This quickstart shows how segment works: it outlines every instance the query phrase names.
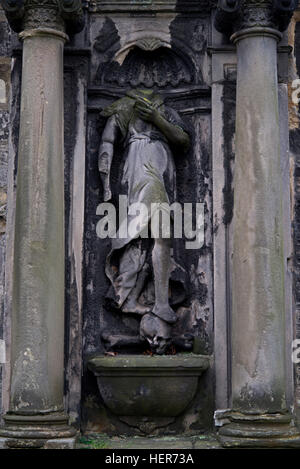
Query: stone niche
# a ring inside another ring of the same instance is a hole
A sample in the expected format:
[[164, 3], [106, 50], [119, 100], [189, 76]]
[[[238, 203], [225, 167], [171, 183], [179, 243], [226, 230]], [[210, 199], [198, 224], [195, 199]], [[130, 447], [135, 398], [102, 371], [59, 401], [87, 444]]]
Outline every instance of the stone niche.
[[[206, 49], [211, 40], [211, 13], [206, 2], [174, 2], [129, 3], [99, 2], [90, 8], [86, 29], [65, 49], [65, 99], [66, 195], [67, 290], [66, 296], [67, 338], [66, 342], [66, 375], [67, 404], [71, 419], [84, 430], [112, 434], [147, 434], [198, 433], [212, 427], [214, 407], [214, 380], [211, 366], [196, 382], [195, 391], [187, 406], [174, 417], [165, 417], [161, 420], [145, 419], [141, 422], [135, 419], [117, 416], [99, 395], [96, 378], [88, 367], [88, 362], [99, 355], [112, 352], [111, 345], [118, 336], [138, 336], [141, 319], [133, 315], [123, 315], [111, 308], [106, 299], [110, 284], [105, 272], [105, 260], [110, 248], [110, 240], [100, 240], [96, 233], [96, 226], [100, 218], [96, 213], [98, 204], [103, 202], [103, 189], [98, 170], [98, 154], [101, 137], [106, 120], [99, 114], [102, 110], [122, 96], [129, 90], [138, 88], [153, 89], [163, 97], [166, 104], [176, 110], [189, 130], [192, 142], [188, 154], [176, 157], [177, 199], [180, 203], [203, 202], [205, 218], [205, 241], [201, 249], [185, 250], [185, 239], [176, 241], [177, 255], [185, 271], [185, 294], [174, 308], [179, 319], [173, 329], [173, 335], [186, 337], [190, 344], [190, 351], [185, 350], [184, 355], [191, 354], [193, 350], [202, 355], [211, 356], [213, 352], [213, 284], [211, 118], [210, 58]], [[111, 176], [113, 199], [117, 206], [121, 169], [124, 164], [121, 151], [116, 147]], [[148, 347], [140, 348], [134, 343], [112, 350], [118, 353], [117, 357], [149, 353]], [[166, 353], [173, 354], [182, 352], [181, 344], [176, 342]]]

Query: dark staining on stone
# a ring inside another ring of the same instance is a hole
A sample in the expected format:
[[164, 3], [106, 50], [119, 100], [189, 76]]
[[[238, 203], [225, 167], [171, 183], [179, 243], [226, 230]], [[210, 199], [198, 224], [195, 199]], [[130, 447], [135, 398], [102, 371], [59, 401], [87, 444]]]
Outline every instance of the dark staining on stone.
[[101, 58], [100, 63], [98, 69], [96, 73], [95, 84], [103, 84], [103, 76], [110, 71], [111, 67], [115, 67], [118, 69], [120, 66], [118, 62], [112, 62], [114, 56], [121, 46], [120, 43], [120, 38], [115, 24], [111, 18], [106, 17], [103, 25], [98, 35], [95, 40], [93, 47], [94, 53], [98, 53]]
[[116, 27], [112, 19], [106, 16], [104, 23], [94, 43], [94, 49], [99, 52], [103, 53], [107, 53], [109, 50], [111, 54], [117, 52], [120, 47], [120, 38]]
[[5, 57], [9, 56], [11, 51], [11, 41], [10, 43], [11, 35], [11, 31], [10, 29], [7, 21], [1, 21], [0, 24], [0, 56]]
[[103, 351], [100, 336], [100, 324], [102, 329], [106, 321], [103, 315], [105, 315], [104, 306], [104, 300], [109, 284], [104, 268], [106, 256], [109, 250], [110, 245], [110, 241], [106, 239], [98, 239], [96, 232], [96, 225], [99, 219], [96, 215], [97, 205], [103, 201], [102, 189], [98, 169], [98, 152], [100, 137], [98, 132], [99, 124], [95, 115], [90, 115], [88, 133], [89, 139], [88, 146], [86, 170], [86, 189], [85, 209], [87, 214], [85, 218], [84, 265], [84, 284], [83, 301], [84, 303], [83, 332], [86, 338], [85, 345], [84, 354]]
[[[112, 311], [106, 310], [105, 299], [109, 286], [109, 282], [105, 273], [105, 260], [110, 248], [110, 239], [99, 239], [96, 234], [96, 225], [99, 220], [96, 211], [98, 204], [103, 201], [103, 190], [98, 170], [98, 152], [101, 135], [107, 119], [101, 117], [99, 107], [99, 114], [89, 114], [88, 119], [88, 144], [86, 170], [86, 175], [85, 218], [85, 230], [84, 250], [85, 254], [84, 265], [84, 283], [83, 302], [84, 306], [83, 333], [85, 337], [83, 355], [85, 357], [97, 352], [101, 354], [104, 350], [100, 334], [107, 329], [115, 333], [124, 330], [118, 314]], [[112, 59], [121, 46], [118, 31], [112, 18], [106, 17], [93, 45], [93, 53], [99, 57], [94, 85], [99, 85], [103, 83], [104, 73], [110, 69], [112, 65]], [[112, 203], [118, 206], [118, 190], [120, 182], [119, 174], [120, 168], [124, 164], [120, 149], [115, 148], [115, 152], [111, 175], [111, 180], [113, 195]], [[84, 393], [89, 393], [90, 376], [84, 368], [84, 381], [83, 385]], [[118, 67], [119, 63], [113, 62]], [[106, 85], [109, 92], [110, 86]], [[104, 102], [103, 107], [108, 103]]]
[[291, 151], [294, 155], [295, 159], [294, 180], [295, 193], [294, 196], [294, 218], [293, 225], [294, 247], [294, 293], [296, 305], [300, 305], [300, 154], [299, 150], [300, 146], [300, 129], [295, 129], [290, 132], [290, 147]]
[[[14, 79], [16, 84], [13, 96], [13, 101], [18, 101], [20, 96], [19, 77], [14, 72], [11, 74], [8, 57], [10, 56], [10, 30], [6, 21], [0, 21], [0, 57], [5, 59], [0, 61], [0, 76], [3, 88], [2, 93], [2, 101], [0, 104], [0, 198], [0, 284], [4, 293], [5, 288], [6, 251], [7, 240], [6, 231], [7, 207], [8, 164], [9, 156], [9, 131], [17, 128], [17, 133], [12, 132], [12, 143], [14, 144], [17, 139], [19, 124], [19, 107], [15, 108], [15, 112], [10, 114], [8, 107], [8, 92], [10, 79]], [[4, 339], [5, 335], [5, 293], [0, 296], [0, 339]], [[2, 409], [2, 391], [3, 367], [0, 365], [0, 409]], [[15, 63], [14, 71], [17, 67], [17, 63]]]
[[[185, 159], [177, 158], [176, 160], [178, 201], [187, 202], [198, 202], [205, 203], [205, 214], [208, 214], [209, 208], [206, 199], [212, 195], [209, 191], [209, 186], [208, 181], [211, 176], [211, 160], [210, 153], [211, 149], [205, 140], [200, 142], [200, 163], [196, 161], [194, 149], [195, 147], [195, 126], [198, 124], [195, 113], [193, 116], [186, 116], [185, 120], [190, 130], [192, 141], [191, 150]], [[192, 51], [194, 58], [190, 60], [191, 73], [194, 77], [194, 84], [203, 84], [203, 77], [201, 67], [198, 71], [193, 69], [195, 59], [200, 64], [207, 45], [206, 37], [207, 35], [207, 22], [202, 18], [208, 13], [204, 9], [202, 15], [187, 18], [189, 13], [184, 2], [178, 1], [176, 7], [177, 15], [170, 25], [171, 41], [172, 48], [176, 51], [181, 40], [181, 47], [186, 47], [185, 52], [189, 57]], [[200, 282], [195, 286], [194, 282], [190, 282], [188, 295], [189, 299], [185, 304], [187, 307], [192, 299], [198, 299], [201, 305], [205, 305], [207, 301], [208, 287], [205, 282]], [[183, 256], [187, 270], [193, 265], [197, 265], [199, 256], [211, 255], [211, 247], [205, 244], [199, 251], [187, 251], [183, 249]], [[181, 107], [190, 106], [189, 92], [187, 91], [186, 101], [182, 100]], [[188, 21], [191, 34], [187, 36], [186, 31], [187, 20]], [[201, 98], [196, 96], [197, 105], [201, 103]], [[205, 231], [210, 229], [205, 222]]]
[[[206, 36], [207, 34], [207, 23], [203, 21], [202, 17], [196, 15], [193, 19], [189, 17], [188, 20], [187, 19], [188, 12], [183, 13], [181, 6], [177, 5], [177, 10], [180, 11], [173, 20], [170, 25], [171, 43], [172, 49], [179, 54], [184, 54], [191, 59], [190, 61], [186, 61], [186, 65], [190, 70], [191, 77], [194, 84], [202, 84], [204, 80], [201, 68], [201, 64], [195, 71], [195, 66], [196, 62], [198, 65], [202, 63], [202, 58], [206, 52], [207, 40]], [[186, 34], [187, 22], [189, 22], [189, 35]], [[190, 57], [191, 50], [193, 53], [193, 57]]]
[[11, 134], [11, 139], [13, 148], [16, 155], [14, 167], [14, 181], [16, 181], [17, 174], [18, 158], [18, 142], [20, 119], [20, 112], [21, 90], [22, 64], [22, 57], [16, 55], [14, 66], [12, 70], [11, 81], [11, 90], [12, 88], [11, 97], [10, 118]]
[[298, 21], [295, 26], [295, 43], [294, 52], [296, 60], [296, 64], [298, 76], [299, 76], [300, 72], [300, 24]]
[[236, 89], [235, 83], [226, 82], [228, 83], [224, 83], [223, 104], [223, 120], [224, 126], [223, 130], [224, 140], [224, 160], [225, 182], [223, 190], [224, 203], [223, 204], [224, 212], [223, 223], [228, 226], [231, 222], [233, 217], [234, 192], [233, 185], [233, 176], [232, 167], [235, 157], [233, 149], [233, 145], [235, 130], [235, 111]]
[[[76, 101], [77, 89], [76, 77], [73, 70], [66, 70], [64, 76], [64, 94], [65, 98], [64, 103], [64, 148], [65, 152], [64, 169], [65, 218], [65, 320], [66, 324], [65, 331], [65, 339], [64, 343], [65, 349], [64, 359], [65, 363], [65, 369], [68, 369], [68, 365], [70, 342], [70, 328], [72, 328], [72, 318], [75, 314], [77, 291], [76, 282], [71, 282], [71, 266], [72, 260], [69, 256], [69, 244], [70, 222], [71, 199], [72, 195], [70, 191], [72, 178], [72, 155], [73, 155], [77, 137], [76, 133], [77, 107], [78, 105]], [[64, 387], [65, 385], [65, 392], [68, 392], [68, 377], [65, 373]]]
[[[294, 208], [293, 231], [293, 243], [294, 247], [293, 262], [293, 291], [296, 308], [296, 337], [299, 338], [300, 324], [300, 129], [298, 128], [290, 131], [289, 138], [290, 149], [291, 153], [294, 157]], [[300, 24], [296, 22], [295, 35], [295, 44], [294, 51], [296, 62], [298, 76], [300, 76]], [[299, 366], [297, 366], [297, 378], [299, 381]], [[299, 114], [299, 104], [298, 106], [298, 116]]]

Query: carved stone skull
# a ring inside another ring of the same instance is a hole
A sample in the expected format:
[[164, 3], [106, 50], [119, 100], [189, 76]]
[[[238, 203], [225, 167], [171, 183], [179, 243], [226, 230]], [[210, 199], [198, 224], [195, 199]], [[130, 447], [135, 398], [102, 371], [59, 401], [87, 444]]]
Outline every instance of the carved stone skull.
[[164, 321], [151, 313], [150, 313], [143, 316], [140, 326], [140, 337], [148, 342], [153, 353], [160, 355], [164, 354], [167, 348], [171, 341], [171, 334], [172, 326]]

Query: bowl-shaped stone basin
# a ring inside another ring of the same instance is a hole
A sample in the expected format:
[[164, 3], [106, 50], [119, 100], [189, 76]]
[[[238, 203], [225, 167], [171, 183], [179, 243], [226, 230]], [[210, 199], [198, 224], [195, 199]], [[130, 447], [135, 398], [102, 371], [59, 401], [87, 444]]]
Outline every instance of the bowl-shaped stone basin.
[[105, 405], [115, 414], [121, 416], [130, 416], [175, 417], [182, 413], [194, 397], [197, 389], [199, 376], [209, 367], [210, 360], [209, 356], [189, 354], [177, 354], [179, 355], [151, 356], [137, 355], [97, 356], [88, 361], [88, 367], [96, 376], [99, 390]]

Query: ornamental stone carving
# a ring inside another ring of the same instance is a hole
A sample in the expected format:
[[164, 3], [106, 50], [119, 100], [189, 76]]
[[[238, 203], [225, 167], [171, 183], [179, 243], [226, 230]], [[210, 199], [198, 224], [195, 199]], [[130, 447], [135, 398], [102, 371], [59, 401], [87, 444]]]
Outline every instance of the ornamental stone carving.
[[83, 28], [84, 22], [81, 0], [3, 0], [2, 4], [11, 28], [16, 32], [20, 32], [24, 30], [40, 28], [48, 28], [55, 29], [59, 31], [65, 31], [70, 34], [78, 32]]
[[297, 6], [299, 0], [219, 0], [215, 20], [215, 28], [222, 33], [229, 35], [240, 30], [255, 27], [262, 27], [273, 28], [283, 32], [287, 28], [293, 12]]

